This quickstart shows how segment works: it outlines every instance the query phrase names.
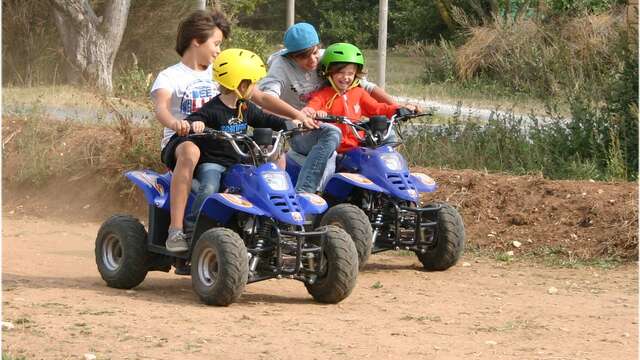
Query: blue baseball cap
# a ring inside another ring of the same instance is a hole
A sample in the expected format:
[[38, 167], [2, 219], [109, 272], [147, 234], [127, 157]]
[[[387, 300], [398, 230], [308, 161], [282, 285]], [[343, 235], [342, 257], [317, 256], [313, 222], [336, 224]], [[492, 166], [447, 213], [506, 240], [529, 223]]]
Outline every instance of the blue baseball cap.
[[285, 50], [281, 55], [285, 55], [303, 50], [319, 44], [319, 37], [313, 25], [303, 22], [292, 25], [284, 34], [284, 42]]

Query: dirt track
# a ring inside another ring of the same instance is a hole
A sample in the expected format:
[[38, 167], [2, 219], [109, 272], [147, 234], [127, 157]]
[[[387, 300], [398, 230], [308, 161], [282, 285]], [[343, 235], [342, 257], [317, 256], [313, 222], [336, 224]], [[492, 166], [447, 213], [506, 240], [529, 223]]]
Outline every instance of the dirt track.
[[[314, 302], [301, 283], [291, 280], [273, 280], [249, 285], [238, 303], [226, 308], [208, 307], [200, 304], [191, 290], [190, 278], [162, 273], [150, 273], [142, 285], [131, 292], [107, 288], [97, 274], [92, 247], [100, 223], [90, 222], [71, 223], [48, 219], [9, 215], [6, 210], [3, 220], [3, 321], [11, 322], [15, 328], [3, 331], [3, 352], [29, 359], [80, 359], [89, 352], [99, 359], [213, 359], [242, 359], [246, 358], [285, 359], [369, 358], [374, 359], [636, 359], [638, 355], [638, 283], [636, 263], [609, 270], [588, 268], [576, 269], [551, 268], [523, 262], [506, 264], [467, 253], [460, 263], [446, 272], [430, 273], [421, 271], [415, 258], [388, 253], [374, 256], [359, 278], [357, 287], [351, 296], [338, 305], [322, 305]], [[551, 286], [559, 291], [549, 294]]]

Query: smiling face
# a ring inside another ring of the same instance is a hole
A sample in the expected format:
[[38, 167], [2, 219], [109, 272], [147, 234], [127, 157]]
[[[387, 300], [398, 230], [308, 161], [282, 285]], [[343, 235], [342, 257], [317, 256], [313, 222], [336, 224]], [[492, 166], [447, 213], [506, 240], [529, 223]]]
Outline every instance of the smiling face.
[[357, 65], [353, 64], [337, 64], [336, 66], [332, 65], [329, 70], [331, 78], [335, 86], [339, 91], [343, 92], [347, 90], [351, 86], [355, 79], [358, 72]]
[[194, 47], [195, 51], [196, 58], [199, 66], [205, 69], [209, 66], [218, 55], [221, 51], [221, 44], [224, 38], [222, 31], [216, 27], [213, 31], [211, 36], [204, 42], [200, 43], [195, 39], [192, 40], [192, 46]]
[[312, 71], [316, 70], [319, 62], [320, 56], [319, 46], [317, 45], [309, 49], [302, 51], [299, 55], [293, 54], [291, 57], [297, 65], [301, 68], [306, 71]]

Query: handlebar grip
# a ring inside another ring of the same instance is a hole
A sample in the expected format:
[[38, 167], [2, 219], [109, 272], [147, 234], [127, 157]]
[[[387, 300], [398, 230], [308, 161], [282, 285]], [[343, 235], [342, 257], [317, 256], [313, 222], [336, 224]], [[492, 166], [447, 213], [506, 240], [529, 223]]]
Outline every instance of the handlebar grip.
[[322, 117], [315, 117], [314, 119], [318, 121], [330, 123], [335, 123], [339, 121], [341, 117], [337, 116], [329, 115], [328, 116]]

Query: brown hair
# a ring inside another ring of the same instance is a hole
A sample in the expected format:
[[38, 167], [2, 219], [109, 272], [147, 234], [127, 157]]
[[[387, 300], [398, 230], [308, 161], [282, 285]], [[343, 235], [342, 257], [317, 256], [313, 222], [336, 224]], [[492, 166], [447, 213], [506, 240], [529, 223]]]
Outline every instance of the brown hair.
[[321, 46], [318, 45], [314, 45], [314, 46], [294, 52], [288, 54], [285, 56], [292, 58], [298, 58], [303, 59], [307, 58]]
[[230, 24], [222, 12], [212, 11], [198, 10], [193, 12], [186, 18], [182, 21], [178, 27], [177, 38], [175, 50], [182, 57], [194, 38], [199, 43], [204, 43], [212, 36], [215, 28], [218, 28], [222, 33], [224, 38], [228, 38], [230, 34]]

